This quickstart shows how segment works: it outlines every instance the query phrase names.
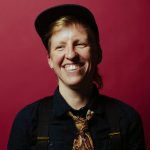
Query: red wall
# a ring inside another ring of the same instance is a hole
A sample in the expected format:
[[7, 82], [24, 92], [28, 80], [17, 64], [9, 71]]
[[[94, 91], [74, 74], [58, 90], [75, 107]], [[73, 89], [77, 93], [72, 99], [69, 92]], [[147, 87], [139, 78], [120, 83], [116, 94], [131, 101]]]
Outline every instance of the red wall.
[[23, 0], [1, 0], [0, 3], [0, 79], [0, 136], [1, 150], [5, 150], [12, 122], [17, 112], [27, 104], [52, 93], [56, 86], [56, 81], [54, 76], [47, 65], [46, 52], [35, 31], [33, 26], [34, 20], [38, 13], [44, 9], [57, 4], [66, 3], [76, 3], [84, 5], [90, 8], [95, 15], [100, 29], [101, 37], [101, 44], [103, 51], [103, 61], [100, 68], [104, 81], [104, 87], [102, 92], [110, 96], [118, 98], [131, 105], [140, 112], [142, 117], [145, 131], [147, 149], [150, 150], [150, 134], [149, 136], [150, 130], [149, 128], [150, 124], [148, 117], [150, 102], [149, 103], [150, 97], [149, 91], [150, 87], [150, 56], [150, 9], [149, 11], [150, 1], [146, 0], [101, 0], [88, 0], [84, 1], [78, 0], [63, 0], [59, 1], [51, 0], [29, 0], [31, 1]]

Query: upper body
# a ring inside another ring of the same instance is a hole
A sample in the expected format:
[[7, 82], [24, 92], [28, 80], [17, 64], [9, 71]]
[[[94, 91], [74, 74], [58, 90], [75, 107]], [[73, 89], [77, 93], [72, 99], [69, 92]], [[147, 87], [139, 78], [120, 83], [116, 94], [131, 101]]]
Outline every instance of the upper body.
[[[50, 137], [48, 149], [51, 150], [72, 150], [73, 140], [77, 132], [73, 120], [66, 114], [69, 110], [78, 115], [85, 115], [85, 113], [89, 108], [95, 112], [95, 113], [92, 119], [89, 123], [89, 129], [93, 139], [94, 145], [95, 150], [110, 150], [111, 144], [110, 145], [111, 140], [108, 135], [110, 131], [110, 126], [107, 119], [106, 114], [105, 105], [108, 105], [110, 103], [115, 103], [120, 113], [119, 116], [120, 118], [119, 125], [120, 123], [121, 139], [124, 150], [144, 150], [145, 148], [144, 138], [142, 125], [141, 120], [137, 112], [132, 108], [126, 104], [122, 103], [122, 102], [106, 96], [99, 94], [97, 90], [95, 89], [91, 97], [92, 103], [88, 103], [85, 107], [77, 111], [73, 109], [69, 106], [61, 95], [58, 89], [54, 93], [53, 99], [50, 100], [52, 104], [52, 108], [49, 112], [54, 120], [53, 123], [51, 120], [49, 127], [49, 137]], [[19, 112], [14, 122], [8, 146], [8, 150], [35, 150], [36, 144], [35, 140], [37, 137], [38, 110], [41, 101], [48, 101], [51, 97], [47, 97], [25, 107], [24, 109]]]
[[[77, 5], [62, 5], [57, 7], [51, 8], [45, 11], [38, 16], [35, 23], [36, 29], [42, 40], [48, 52], [48, 63], [50, 67], [56, 75], [58, 82], [59, 92], [57, 91], [54, 95], [53, 106], [54, 116], [60, 115], [60, 118], [53, 118], [57, 120], [51, 125], [50, 132], [53, 136], [49, 139], [55, 141], [55, 147], [51, 146], [50, 149], [58, 150], [71, 149], [75, 150], [74, 146], [78, 138], [76, 134], [76, 129], [74, 128], [72, 119], [62, 115], [62, 113], [67, 111], [67, 109], [74, 113], [80, 111], [84, 106], [86, 114], [88, 111], [87, 107], [91, 102], [96, 103], [94, 108], [88, 108], [93, 110], [94, 116], [89, 122], [89, 132], [85, 134], [82, 133], [82, 142], [85, 145], [91, 147], [89, 150], [96, 150], [100, 149], [103, 150], [108, 149], [109, 142], [106, 134], [109, 130], [109, 126], [105, 113], [101, 113], [101, 108], [104, 109], [103, 103], [109, 103], [108, 98], [96, 94], [95, 98], [92, 98], [93, 92], [93, 81], [97, 87], [102, 87], [102, 80], [97, 68], [102, 58], [102, 53], [99, 41], [99, 32], [93, 15], [87, 8]], [[37, 102], [25, 108], [17, 117], [13, 127], [8, 148], [10, 150], [16, 150], [31, 149], [32, 139], [31, 137], [34, 132], [35, 135], [37, 121], [36, 117], [36, 112], [39, 102]], [[128, 143], [124, 143], [125, 149], [136, 150], [144, 149], [144, 143], [142, 127], [138, 114], [124, 104], [117, 101], [113, 101], [117, 104], [117, 108], [121, 111], [117, 113], [120, 115], [120, 129], [122, 138]], [[82, 118], [85, 115], [81, 113]], [[86, 121], [89, 117], [87, 115]]]

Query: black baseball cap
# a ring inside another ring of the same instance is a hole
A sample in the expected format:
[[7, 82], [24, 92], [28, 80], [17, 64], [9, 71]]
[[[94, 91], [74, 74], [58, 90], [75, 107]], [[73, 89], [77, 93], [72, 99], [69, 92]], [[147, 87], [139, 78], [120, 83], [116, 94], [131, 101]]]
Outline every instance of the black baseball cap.
[[98, 27], [96, 23], [95, 19], [91, 11], [87, 8], [83, 6], [75, 4], [62, 4], [64, 5], [60, 5], [53, 7], [49, 8], [42, 12], [38, 15], [35, 21], [35, 26], [36, 30], [40, 37], [43, 43], [47, 50], [48, 48], [48, 39], [45, 39], [45, 35], [47, 34], [49, 30], [50, 24], [54, 22], [61, 17], [66, 16], [72, 16], [76, 18], [77, 19], [82, 20], [92, 29], [96, 36], [98, 41], [99, 41], [99, 34]]

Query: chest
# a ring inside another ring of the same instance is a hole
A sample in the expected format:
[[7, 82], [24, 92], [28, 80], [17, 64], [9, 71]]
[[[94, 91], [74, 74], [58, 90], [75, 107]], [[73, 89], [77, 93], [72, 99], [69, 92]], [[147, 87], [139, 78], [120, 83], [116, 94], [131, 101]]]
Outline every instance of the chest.
[[[77, 130], [74, 123], [71, 119], [65, 118], [61, 119], [59, 119], [55, 120], [48, 125], [48, 133], [49, 139], [48, 146], [48, 150], [71, 150], [73, 146], [73, 142], [75, 137], [77, 133]], [[110, 140], [108, 135], [109, 131], [109, 126], [107, 122], [103, 117], [100, 117], [96, 116], [98, 117], [93, 117], [93, 118], [89, 123], [89, 129], [91, 136], [93, 140], [95, 150], [109, 150], [110, 144]]]

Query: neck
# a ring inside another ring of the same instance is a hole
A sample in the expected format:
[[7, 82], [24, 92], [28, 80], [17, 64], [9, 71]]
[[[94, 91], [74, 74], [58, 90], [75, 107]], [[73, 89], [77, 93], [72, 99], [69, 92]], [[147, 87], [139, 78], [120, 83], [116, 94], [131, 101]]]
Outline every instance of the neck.
[[71, 88], [66, 86], [62, 84], [59, 84], [59, 90], [61, 94], [68, 104], [74, 109], [78, 110], [86, 105], [92, 92], [92, 86], [93, 88], [92, 84], [89, 85], [84, 87], [78, 88]]

